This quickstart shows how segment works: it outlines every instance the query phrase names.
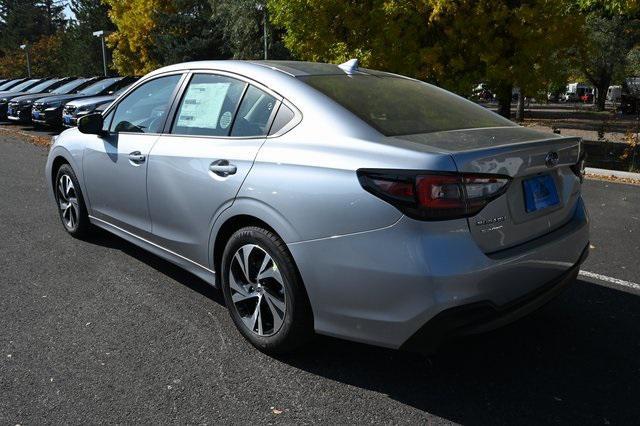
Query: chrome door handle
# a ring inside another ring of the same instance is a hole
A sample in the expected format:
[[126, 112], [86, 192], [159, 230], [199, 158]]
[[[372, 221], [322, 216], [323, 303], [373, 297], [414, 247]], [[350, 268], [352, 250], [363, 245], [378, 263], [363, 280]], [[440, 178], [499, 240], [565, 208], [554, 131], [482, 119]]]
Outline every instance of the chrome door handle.
[[210, 164], [209, 170], [219, 176], [224, 177], [235, 174], [237, 171], [237, 167], [234, 165], [229, 163], [228, 160], [218, 160]]
[[142, 163], [145, 161], [146, 157], [139, 151], [134, 151], [129, 154], [129, 160], [135, 163]]

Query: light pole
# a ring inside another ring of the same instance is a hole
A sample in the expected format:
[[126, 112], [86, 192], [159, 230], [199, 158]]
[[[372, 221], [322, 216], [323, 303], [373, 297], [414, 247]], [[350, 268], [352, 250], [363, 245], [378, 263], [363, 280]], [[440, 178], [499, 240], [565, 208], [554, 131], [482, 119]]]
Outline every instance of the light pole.
[[109, 35], [112, 31], [110, 31], [102, 30], [93, 32], [93, 36], [99, 37], [101, 39], [101, 43], [103, 62], [103, 67], [104, 75], [106, 78], [107, 74], [107, 61], [106, 54], [105, 37]]
[[268, 58], [268, 38], [267, 31], [267, 10], [266, 5], [261, 3], [257, 3], [256, 5], [256, 9], [263, 12], [263, 32], [264, 54], [264, 59], [267, 60]]
[[28, 44], [24, 44], [20, 46], [20, 49], [25, 50], [26, 54], [27, 64], [28, 77], [31, 78], [31, 72], [30, 55], [29, 46]]

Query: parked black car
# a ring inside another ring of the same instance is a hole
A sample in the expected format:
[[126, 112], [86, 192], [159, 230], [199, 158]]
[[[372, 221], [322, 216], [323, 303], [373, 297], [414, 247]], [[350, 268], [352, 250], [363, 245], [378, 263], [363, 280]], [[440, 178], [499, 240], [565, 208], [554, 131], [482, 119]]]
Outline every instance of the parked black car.
[[[63, 109], [62, 115], [63, 125], [65, 127], [76, 127], [78, 119], [87, 114], [101, 112], [107, 107], [134, 82], [130, 84], [109, 95], [92, 97], [79, 99], [73, 101], [67, 102]], [[134, 81], [138, 79], [135, 77]]]
[[14, 97], [19, 96], [25, 94], [30, 89], [43, 82], [48, 79], [29, 79], [13, 87], [9, 90], [4, 91], [0, 92], [0, 121], [6, 121], [7, 117], [8, 102]]
[[40, 99], [33, 104], [32, 111], [32, 121], [39, 125], [46, 125], [59, 128], [62, 124], [62, 109], [66, 103], [78, 99], [97, 96], [110, 94], [129, 84], [133, 81], [133, 77], [114, 77], [112, 78], [105, 78], [93, 84], [74, 94], [52, 96]]
[[[27, 123], [31, 121], [32, 113], [32, 107], [33, 103], [42, 98], [58, 95], [64, 95], [73, 94], [96, 82], [100, 78], [96, 77], [92, 78], [84, 78], [70, 77], [63, 79], [59, 79], [54, 88], [50, 92], [36, 94], [32, 93], [16, 97], [9, 102], [8, 115], [8, 120], [23, 122]], [[33, 88], [30, 93], [37, 89]]]
[[7, 97], [8, 101], [7, 119], [14, 121], [30, 121], [30, 115], [31, 103], [38, 98], [49, 95], [56, 89], [70, 81], [75, 79], [75, 77], [68, 77], [64, 78], [56, 78], [44, 81], [26, 91], [26, 94], [17, 96], [11, 98]]

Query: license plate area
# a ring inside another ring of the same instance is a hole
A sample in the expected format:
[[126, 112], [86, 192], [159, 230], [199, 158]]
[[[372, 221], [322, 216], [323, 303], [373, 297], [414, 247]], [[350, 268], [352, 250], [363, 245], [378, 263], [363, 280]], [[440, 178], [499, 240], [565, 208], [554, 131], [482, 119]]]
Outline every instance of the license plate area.
[[559, 198], [555, 182], [552, 176], [548, 174], [544, 174], [523, 180], [523, 189], [525, 205], [525, 211], [528, 213], [536, 212], [559, 204]]

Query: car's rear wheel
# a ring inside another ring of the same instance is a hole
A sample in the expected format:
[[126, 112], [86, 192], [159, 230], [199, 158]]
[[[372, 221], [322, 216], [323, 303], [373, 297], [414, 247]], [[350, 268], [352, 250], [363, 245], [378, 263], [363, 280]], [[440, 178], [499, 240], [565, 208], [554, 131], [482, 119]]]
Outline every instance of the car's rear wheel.
[[305, 342], [313, 335], [312, 314], [306, 293], [292, 258], [283, 241], [272, 232], [258, 227], [247, 227], [239, 230], [231, 236], [225, 248], [222, 260], [222, 287], [227, 307], [234, 322], [244, 337], [261, 351], [274, 354], [291, 351]]
[[86, 207], [77, 178], [71, 166], [67, 164], [63, 164], [57, 171], [54, 186], [55, 197], [58, 208], [59, 216], [66, 231], [73, 236], [79, 238], [84, 238], [90, 233], [90, 224]]

